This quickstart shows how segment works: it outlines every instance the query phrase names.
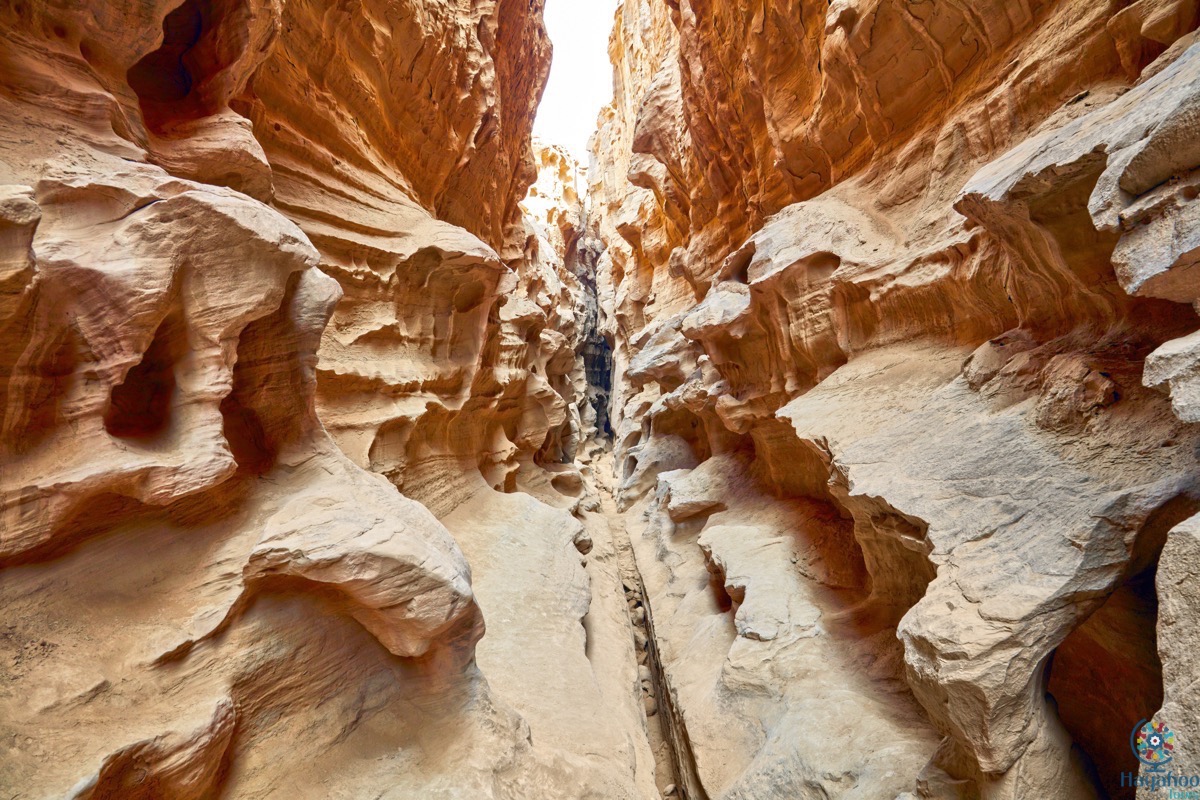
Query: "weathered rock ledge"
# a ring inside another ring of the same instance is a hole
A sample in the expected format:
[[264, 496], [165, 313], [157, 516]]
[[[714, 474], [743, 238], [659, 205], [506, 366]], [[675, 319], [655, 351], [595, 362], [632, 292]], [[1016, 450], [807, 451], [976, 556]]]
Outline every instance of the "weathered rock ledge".
[[590, 224], [605, 246], [597, 279], [614, 342], [614, 424], [619, 486], [667, 684], [696, 766], [689, 798], [856, 797], [1133, 797], [1120, 773], [1138, 771], [1129, 731], [1151, 716], [1187, 732], [1198, 702], [1192, 684], [1188, 541], [1200, 498], [1194, 382], [1196, 225], [1198, 12], [1194, 2], [1077, 3], [787, 2], [759, 5], [625, 1], [610, 43], [617, 87], [593, 145]]

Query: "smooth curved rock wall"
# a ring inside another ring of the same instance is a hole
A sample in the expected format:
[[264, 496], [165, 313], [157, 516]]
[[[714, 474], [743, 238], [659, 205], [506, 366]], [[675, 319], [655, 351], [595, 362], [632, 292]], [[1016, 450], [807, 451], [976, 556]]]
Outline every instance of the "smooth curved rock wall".
[[[599, 558], [585, 570], [580, 543], [595, 540], [570, 510], [589, 502], [582, 476], [571, 462], [580, 437], [579, 280], [564, 264], [566, 246], [530, 226], [518, 205], [537, 173], [529, 132], [551, 56], [538, 2], [193, 0], [91, 3], [24, 0], [0, 6], [0, 606], [0, 786], [7, 798], [470, 797], [649, 796], [650, 763], [620, 583]], [[542, 626], [535, 639], [512, 612], [523, 605]], [[554, 709], [594, 708], [585, 724]]]

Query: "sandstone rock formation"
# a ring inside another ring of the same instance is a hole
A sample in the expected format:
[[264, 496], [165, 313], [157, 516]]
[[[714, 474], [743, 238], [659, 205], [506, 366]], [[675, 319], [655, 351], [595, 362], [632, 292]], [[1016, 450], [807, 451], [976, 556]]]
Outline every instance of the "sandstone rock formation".
[[1200, 205], [1200, 6], [1193, 0], [963, 2], [623, 0], [610, 43], [616, 96], [600, 118], [589, 168], [530, 133], [551, 57], [539, 0], [118, 0], [109, 3], [20, 0], [0, 5], [0, 608], [0, 796], [7, 798], [686, 798], [690, 800], [1144, 798], [1129, 731], [1149, 718], [1177, 731], [1176, 772], [1195, 772], [1200, 504]]
[[1132, 797], [1119, 774], [1137, 771], [1128, 733], [1168, 698], [1161, 718], [1190, 731], [1190, 609], [1186, 587], [1189, 525], [1168, 533], [1198, 508], [1194, 395], [1194, 193], [1197, 6], [1193, 3], [780, 2], [772, 3], [624, 2], [610, 46], [618, 86], [593, 146], [592, 222], [606, 246], [598, 277], [615, 326], [614, 411], [620, 501], [643, 574], [688, 797]]
[[[528, 135], [550, 59], [539, 3], [414, 0], [245, 2], [15, 3], [0, 7], [0, 247], [0, 603], [0, 784], [6, 797], [151, 798], [262, 797], [560, 797], [567, 785], [590, 797], [642, 797], [654, 794], [631, 636], [615, 568], [580, 566], [585, 525], [569, 513], [589, 500], [573, 455], [584, 435], [580, 311], [589, 306], [578, 279], [566, 266], [568, 224], [534, 229], [518, 207], [537, 170]], [[494, 492], [522, 482], [556, 505]], [[488, 616], [490, 647], [476, 652]]]

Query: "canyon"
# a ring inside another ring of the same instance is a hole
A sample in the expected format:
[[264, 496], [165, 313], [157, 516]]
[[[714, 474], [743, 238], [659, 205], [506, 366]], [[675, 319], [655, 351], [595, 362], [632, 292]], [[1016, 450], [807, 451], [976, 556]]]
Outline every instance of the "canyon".
[[339, 798], [802, 800], [1156, 798], [1161, 770], [1130, 734], [1149, 722], [1172, 730], [1171, 774], [1200, 776], [1200, 461], [1200, 3], [1195, 0], [769, 0], [622, 0], [609, 41], [615, 95], [598, 120], [589, 165], [531, 133], [553, 58], [541, 0], [13, 0], [0, 4], [0, 671], [0, 799]]

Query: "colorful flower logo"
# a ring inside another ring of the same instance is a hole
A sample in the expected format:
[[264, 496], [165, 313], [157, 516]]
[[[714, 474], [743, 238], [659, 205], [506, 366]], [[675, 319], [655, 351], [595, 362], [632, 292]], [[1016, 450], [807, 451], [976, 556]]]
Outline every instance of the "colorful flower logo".
[[1161, 771], [1164, 766], [1173, 760], [1176, 743], [1176, 735], [1165, 723], [1142, 720], [1134, 730], [1131, 736], [1131, 745], [1138, 760], [1151, 768], [1153, 772]]

